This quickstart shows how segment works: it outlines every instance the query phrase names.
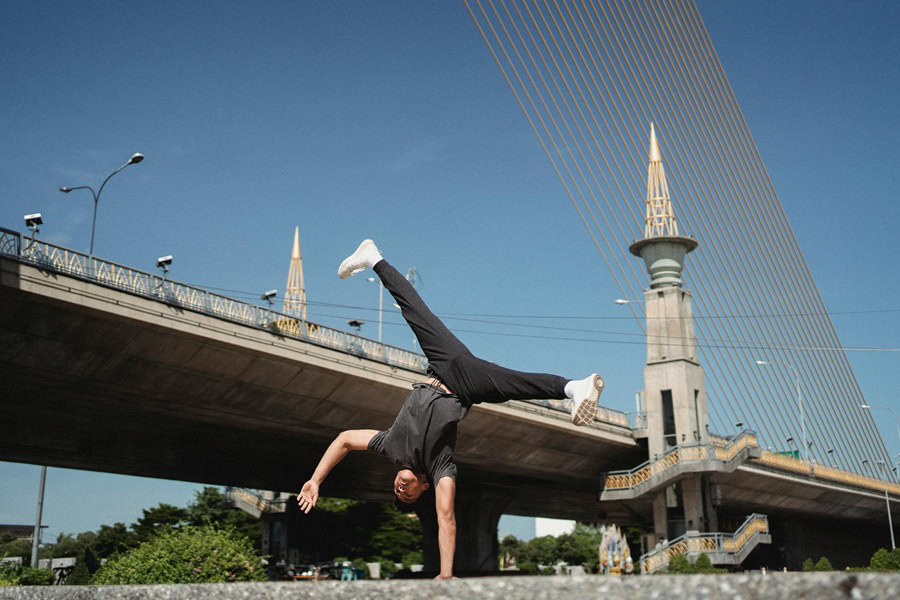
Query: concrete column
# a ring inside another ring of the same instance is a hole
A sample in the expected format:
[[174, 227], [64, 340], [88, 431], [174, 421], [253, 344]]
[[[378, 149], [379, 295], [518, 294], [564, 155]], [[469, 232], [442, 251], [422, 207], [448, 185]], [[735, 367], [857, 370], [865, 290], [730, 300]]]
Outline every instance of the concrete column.
[[708, 526], [704, 517], [704, 505], [705, 501], [701, 479], [700, 475], [694, 475], [686, 478], [681, 481], [682, 493], [682, 500], [684, 508], [685, 520], [685, 525], [687, 530], [693, 530], [701, 532], [706, 532]]
[[653, 502], [654, 532], [654, 539], [650, 540], [651, 549], [660, 541], [667, 538], [668, 520], [665, 491], [656, 492]]
[[[498, 571], [498, 551], [497, 528], [499, 519], [512, 496], [511, 491], [506, 489], [486, 488], [482, 486], [473, 488], [458, 488], [455, 500], [455, 509], [457, 533], [454, 569], [454, 574], [494, 573]], [[438, 526], [434, 505], [429, 505], [417, 510], [423, 529], [423, 552], [424, 572], [437, 574], [440, 569], [440, 556], [438, 542]]]

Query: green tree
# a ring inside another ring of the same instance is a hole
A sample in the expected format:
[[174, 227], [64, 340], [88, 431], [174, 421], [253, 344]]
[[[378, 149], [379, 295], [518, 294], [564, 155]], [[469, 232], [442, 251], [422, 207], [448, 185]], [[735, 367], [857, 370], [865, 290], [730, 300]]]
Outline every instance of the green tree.
[[537, 564], [548, 565], [557, 563], [557, 538], [548, 535], [534, 538], [526, 544], [522, 558], [527, 562], [532, 562]]
[[815, 571], [830, 571], [834, 570], [829, 560], [825, 557], [820, 557], [819, 561], [815, 565]]
[[126, 553], [110, 559], [94, 576], [93, 583], [118, 585], [172, 583], [205, 583], [243, 581], [265, 581], [266, 573], [262, 560], [248, 538], [239, 536], [233, 529], [218, 529], [212, 526], [195, 527], [188, 526], [178, 530], [165, 531]]
[[365, 554], [383, 557], [391, 562], [403, 562], [404, 557], [411, 552], [421, 552], [422, 544], [422, 528], [419, 520], [414, 513], [402, 513], [390, 504], [385, 504], [383, 510], [380, 521], [372, 533]]
[[139, 544], [138, 536], [133, 532], [128, 530], [125, 524], [121, 523], [116, 523], [111, 526], [102, 524], [96, 535], [96, 538], [91, 548], [95, 557], [98, 561], [112, 556], [119, 553], [123, 553], [135, 547]]
[[12, 535], [13, 539], [4, 543], [0, 543], [0, 556], [17, 557], [22, 557], [25, 564], [30, 564], [31, 548], [32, 545], [30, 540], [23, 540], [17, 539]]
[[132, 529], [140, 542], [146, 541], [158, 533], [167, 530], [179, 529], [188, 522], [188, 510], [164, 503], [160, 503], [157, 507], [142, 510], [143, 515], [132, 525]]
[[513, 535], [507, 535], [500, 541], [498, 549], [499, 555], [503, 557], [509, 556], [519, 563], [522, 558], [526, 544]]
[[802, 567], [802, 571], [807, 572], [815, 571], [815, 565], [812, 560], [811, 558], [808, 558], [803, 562]]
[[257, 550], [261, 550], [263, 527], [263, 522], [241, 510], [227, 506], [226, 497], [219, 487], [206, 486], [195, 494], [194, 501], [186, 508], [186, 521], [192, 525], [198, 526], [214, 524], [223, 527], [231, 527], [240, 534], [249, 538]]

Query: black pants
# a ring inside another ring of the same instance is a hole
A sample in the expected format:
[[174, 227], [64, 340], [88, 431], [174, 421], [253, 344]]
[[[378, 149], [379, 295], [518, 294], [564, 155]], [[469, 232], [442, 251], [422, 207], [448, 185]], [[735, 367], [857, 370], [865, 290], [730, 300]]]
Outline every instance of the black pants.
[[475, 357], [447, 328], [429, 309], [409, 282], [385, 260], [381, 260], [374, 266], [374, 270], [400, 307], [403, 316], [412, 329], [429, 363], [430, 370], [455, 394], [465, 403], [498, 402], [515, 399], [565, 399], [564, 387], [569, 380], [556, 375], [514, 371]]

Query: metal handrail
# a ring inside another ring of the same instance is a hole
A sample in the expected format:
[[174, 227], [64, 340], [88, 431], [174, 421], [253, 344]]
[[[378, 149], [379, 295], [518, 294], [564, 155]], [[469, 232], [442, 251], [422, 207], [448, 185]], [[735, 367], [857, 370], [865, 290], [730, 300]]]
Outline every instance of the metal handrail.
[[[20, 232], [0, 227], [0, 255], [12, 258], [20, 262], [150, 299], [195, 312], [321, 346], [414, 372], [425, 374], [428, 360], [423, 355], [305, 320], [264, 307], [241, 301], [197, 287], [138, 270], [40, 240], [25, 239]], [[630, 426], [627, 413], [599, 406], [595, 421], [625, 427]], [[558, 411], [568, 411], [547, 401], [525, 400]]]
[[767, 516], [759, 513], [754, 513], [748, 517], [738, 530], [733, 533], [710, 533], [688, 532], [665, 545], [655, 549], [640, 557], [641, 573], [650, 573], [666, 566], [673, 557], [680, 554], [686, 554], [706, 552], [713, 552], [729, 554], [738, 554], [753, 537], [758, 534], [765, 534], [769, 532]]
[[664, 472], [682, 463], [715, 459], [726, 463], [732, 461], [745, 447], [758, 447], [756, 432], [746, 430], [731, 440], [723, 447], [715, 443], [678, 445], [672, 448], [665, 453], [653, 459], [646, 461], [630, 470], [612, 471], [606, 474], [604, 489], [613, 490], [622, 490], [636, 487], [649, 480], [654, 476]]
[[[265, 513], [272, 512], [284, 512], [287, 500], [282, 498], [276, 499], [266, 499], [245, 488], [233, 487], [230, 486], [226, 488], [226, 498], [232, 501], [240, 500], [252, 506]], [[279, 505], [278, 510], [273, 509], [274, 505]]]
[[896, 496], [900, 496], [900, 484], [893, 483], [844, 471], [839, 469], [804, 461], [793, 457], [764, 450], [759, 458], [752, 459], [754, 466], [762, 466], [782, 471], [786, 471], [854, 488], [861, 488], [881, 492], [887, 492]]

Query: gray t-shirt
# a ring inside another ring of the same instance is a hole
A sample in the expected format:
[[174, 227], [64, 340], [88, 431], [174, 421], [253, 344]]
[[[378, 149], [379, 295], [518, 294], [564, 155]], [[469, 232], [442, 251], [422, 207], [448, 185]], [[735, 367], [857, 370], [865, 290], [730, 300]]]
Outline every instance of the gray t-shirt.
[[457, 469], [454, 460], [454, 454], [457, 435], [457, 425], [468, 413], [469, 407], [461, 402], [456, 396], [423, 383], [415, 384], [391, 427], [385, 431], [378, 432], [369, 442], [368, 449], [386, 457], [401, 468], [407, 468], [418, 474], [424, 474], [433, 486], [443, 477], [456, 478]]

